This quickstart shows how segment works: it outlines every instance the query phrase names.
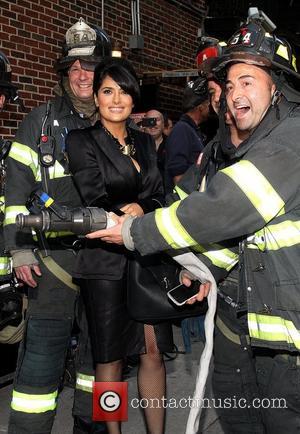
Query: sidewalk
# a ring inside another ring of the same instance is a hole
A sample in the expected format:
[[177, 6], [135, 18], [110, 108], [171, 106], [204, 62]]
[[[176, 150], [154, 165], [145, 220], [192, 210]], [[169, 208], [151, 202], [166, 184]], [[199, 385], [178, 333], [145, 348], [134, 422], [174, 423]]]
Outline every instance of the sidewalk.
[[[175, 360], [166, 361], [167, 377], [167, 395], [171, 407], [171, 402], [179, 404], [180, 398], [184, 404], [188, 398], [193, 396], [194, 385], [201, 353], [203, 349], [203, 345], [201, 342], [192, 340], [192, 352], [188, 354], [178, 354]], [[65, 387], [59, 398], [57, 415], [52, 434], [72, 434], [73, 421], [71, 417], [73, 389]], [[189, 408], [182, 408], [178, 405], [179, 408], [167, 408], [166, 434], [184, 434], [189, 411]], [[122, 424], [122, 434], [144, 434], [145, 430], [142, 415], [139, 409], [133, 408], [129, 405], [128, 410], [128, 421]], [[200, 424], [199, 434], [222, 434], [223, 432], [220, 426], [217, 415], [213, 409], [205, 409]], [[0, 433], [7, 433], [7, 426], [9, 411], [10, 398], [12, 386], [10, 385], [0, 389]], [[136, 373], [136, 367], [131, 371], [128, 380], [129, 404], [133, 398], [137, 398]], [[183, 350], [183, 343], [180, 328], [174, 326], [174, 340], [179, 350]], [[210, 388], [208, 383], [207, 392], [207, 396], [210, 396]]]

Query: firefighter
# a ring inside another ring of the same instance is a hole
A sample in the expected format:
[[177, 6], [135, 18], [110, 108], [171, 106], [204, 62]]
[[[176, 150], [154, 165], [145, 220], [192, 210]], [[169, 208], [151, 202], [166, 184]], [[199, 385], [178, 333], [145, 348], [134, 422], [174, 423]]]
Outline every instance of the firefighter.
[[[7, 58], [4, 53], [0, 52], [0, 111], [3, 111], [5, 106], [8, 101], [12, 101], [16, 98], [17, 100], [17, 89], [15, 85], [11, 83], [11, 66]], [[12, 143], [1, 138], [0, 141], [0, 150], [1, 172], [1, 186], [0, 201], [1, 209], [0, 209], [2, 217], [1, 218], [1, 232], [4, 218], [4, 191], [5, 171], [4, 161], [6, 157], [11, 144]], [[9, 258], [6, 254], [0, 258], [0, 281], [9, 281], [11, 277], [11, 266]], [[0, 250], [4, 252], [3, 234], [2, 232], [1, 239], [2, 237]]]
[[42, 192], [47, 193], [58, 205], [80, 206], [81, 202], [70, 175], [64, 147], [67, 132], [75, 128], [85, 128], [95, 123], [98, 117], [93, 95], [93, 78], [95, 65], [105, 56], [111, 56], [111, 43], [106, 33], [97, 26], [88, 25], [81, 17], [66, 33], [61, 56], [54, 67], [60, 76], [59, 84], [54, 88], [55, 98], [28, 114], [18, 129], [7, 160], [6, 204], [4, 226], [6, 248], [11, 254], [16, 275], [22, 281], [29, 286], [28, 297], [28, 307], [25, 329], [25, 337], [20, 349], [12, 397], [9, 433], [18, 434], [51, 433], [57, 404], [57, 398], [64, 370], [66, 354], [69, 344], [76, 311], [81, 332], [77, 353], [77, 371], [75, 395], [73, 410], [74, 422], [74, 433], [104, 432], [104, 424], [92, 424], [92, 385], [93, 377], [92, 360], [88, 350], [87, 328], [78, 289], [70, 275], [74, 261], [76, 239], [74, 235], [65, 232], [37, 233], [18, 231], [14, 220], [18, 213], [38, 212], [40, 203], [37, 199]]
[[[300, 158], [298, 139], [300, 133], [299, 112], [300, 95], [296, 90], [300, 76], [296, 70], [295, 58], [288, 43], [272, 34], [269, 27], [259, 20], [251, 19], [228, 40], [228, 47], [213, 68], [219, 80], [224, 80], [227, 105], [238, 130], [247, 136], [235, 151], [233, 162], [215, 173], [204, 193], [194, 192], [183, 200], [176, 202], [168, 208], [158, 210], [141, 218], [131, 219], [120, 218], [118, 224], [110, 229], [90, 234], [89, 238], [99, 237], [108, 242], [124, 243], [130, 250], [136, 249], [144, 255], [167, 249], [191, 248], [199, 251], [208, 250], [203, 246], [219, 243], [218, 261], [213, 264], [229, 273], [220, 289], [223, 296], [219, 297], [217, 329], [215, 340], [215, 361], [217, 365], [213, 378], [222, 425], [226, 433], [295, 433], [299, 427], [300, 329], [299, 279], [300, 273], [297, 263], [300, 249], [299, 227], [300, 211], [299, 180]], [[199, 301], [208, 294], [209, 286], [203, 285], [197, 297]]]
[[[20, 341], [22, 337], [24, 325], [23, 316], [23, 295], [17, 290], [16, 285], [12, 278], [11, 267], [11, 260], [9, 256], [5, 251], [4, 246], [3, 230], [4, 210], [4, 196], [6, 173], [6, 158], [11, 145], [11, 141], [0, 138], [0, 220], [1, 224], [0, 229], [0, 343], [5, 344], [14, 344]], [[3, 111], [7, 102], [18, 102], [23, 110], [23, 105], [18, 95], [17, 88], [11, 81], [11, 66], [7, 58], [4, 53], [0, 52], [0, 111]]]

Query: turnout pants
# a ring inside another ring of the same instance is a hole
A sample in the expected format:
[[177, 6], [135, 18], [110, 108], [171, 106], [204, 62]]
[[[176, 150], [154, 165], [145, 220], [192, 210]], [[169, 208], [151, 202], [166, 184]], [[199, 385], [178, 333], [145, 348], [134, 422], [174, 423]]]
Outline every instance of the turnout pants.
[[214, 349], [214, 364], [213, 381], [214, 403], [223, 429], [226, 434], [294, 434], [300, 431], [300, 360], [299, 353], [286, 353], [265, 348], [251, 348], [245, 320], [236, 318], [234, 309], [220, 299], [218, 309]]
[[[64, 372], [66, 354], [70, 344], [70, 338], [76, 310], [78, 311], [78, 324], [81, 331], [79, 339], [79, 348], [77, 352], [77, 375], [73, 411], [73, 415], [92, 420], [92, 393], [93, 367], [85, 317], [81, 300], [77, 288], [61, 280], [61, 275], [56, 268], [49, 271], [49, 264], [45, 265], [41, 259], [40, 264], [42, 275], [41, 277], [34, 276], [38, 282], [38, 287], [29, 289], [25, 333], [20, 348], [14, 384], [8, 434], [50, 434], [55, 416], [58, 395]], [[75, 259], [73, 251], [58, 248], [51, 251], [51, 258], [64, 270], [70, 274]]]

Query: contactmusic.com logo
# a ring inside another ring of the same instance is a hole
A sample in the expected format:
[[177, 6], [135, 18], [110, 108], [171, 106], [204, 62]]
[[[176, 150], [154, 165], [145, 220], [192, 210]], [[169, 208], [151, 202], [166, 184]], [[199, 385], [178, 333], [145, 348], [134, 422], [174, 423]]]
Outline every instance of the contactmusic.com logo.
[[128, 382], [94, 382], [93, 387], [93, 421], [128, 421]]

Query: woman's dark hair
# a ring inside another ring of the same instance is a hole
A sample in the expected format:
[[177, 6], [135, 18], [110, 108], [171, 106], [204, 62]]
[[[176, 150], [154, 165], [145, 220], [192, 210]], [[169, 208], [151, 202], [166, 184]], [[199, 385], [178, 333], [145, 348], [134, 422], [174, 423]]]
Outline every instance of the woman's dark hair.
[[132, 97], [134, 105], [138, 102], [140, 97], [140, 90], [138, 82], [137, 76], [133, 67], [130, 62], [125, 59], [121, 58], [116, 58], [108, 57], [104, 58], [102, 62], [98, 64], [94, 72], [93, 89], [94, 94], [97, 95], [98, 91], [101, 86], [104, 79], [108, 76], [114, 80], [122, 89]]

